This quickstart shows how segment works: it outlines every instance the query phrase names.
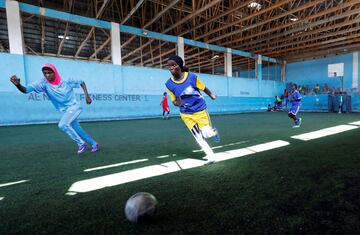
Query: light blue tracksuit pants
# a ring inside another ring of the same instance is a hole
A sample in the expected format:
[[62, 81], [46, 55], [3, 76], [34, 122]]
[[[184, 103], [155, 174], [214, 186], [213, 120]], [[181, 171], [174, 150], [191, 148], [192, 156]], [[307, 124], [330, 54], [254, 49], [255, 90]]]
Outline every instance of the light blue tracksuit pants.
[[81, 127], [78, 121], [77, 122], [77, 118], [80, 114], [82, 110], [81, 106], [79, 105], [73, 105], [66, 110], [61, 118], [59, 124], [58, 122], [58, 127], [63, 131], [73, 140], [80, 146], [84, 144], [86, 142], [93, 146], [96, 145], [96, 141], [89, 136]]

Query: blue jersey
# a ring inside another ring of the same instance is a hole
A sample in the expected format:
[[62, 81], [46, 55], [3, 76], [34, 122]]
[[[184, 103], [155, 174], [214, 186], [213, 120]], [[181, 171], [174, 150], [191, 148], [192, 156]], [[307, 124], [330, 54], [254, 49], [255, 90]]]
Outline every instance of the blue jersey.
[[181, 98], [182, 104], [181, 102], [180, 111], [181, 113], [190, 114], [201, 111], [206, 109], [206, 104], [204, 99], [199, 90], [204, 90], [205, 86], [203, 82], [198, 78], [196, 74], [192, 73], [185, 72], [183, 78], [179, 81], [174, 80], [174, 78], [170, 78], [165, 84], [169, 92], [170, 97], [172, 102], [177, 98]]
[[292, 92], [291, 95], [291, 100], [290, 98], [292, 105], [300, 105], [300, 104], [302, 97], [299, 92], [300, 91], [296, 90]]
[[73, 88], [79, 88], [83, 81], [79, 80], [63, 80], [57, 85], [53, 85], [48, 82], [43, 78], [27, 86], [26, 87], [26, 94], [33, 91], [37, 93], [44, 92], [48, 97], [57, 110], [61, 112], [65, 112], [68, 108], [74, 105], [78, 105], [80, 103], [76, 99], [75, 92], [74, 94]]

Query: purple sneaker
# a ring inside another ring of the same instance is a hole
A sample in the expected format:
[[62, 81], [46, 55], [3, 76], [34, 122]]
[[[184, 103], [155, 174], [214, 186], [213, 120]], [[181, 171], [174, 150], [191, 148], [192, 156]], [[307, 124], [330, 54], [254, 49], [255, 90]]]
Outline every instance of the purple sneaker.
[[81, 144], [83, 145], [80, 145], [78, 149], [77, 154], [81, 154], [85, 152], [87, 148], [87, 145], [85, 144]]
[[92, 146], [92, 148], [91, 152], [94, 152], [92, 153], [99, 151], [100, 146], [99, 145], [97, 142], [96, 144]]

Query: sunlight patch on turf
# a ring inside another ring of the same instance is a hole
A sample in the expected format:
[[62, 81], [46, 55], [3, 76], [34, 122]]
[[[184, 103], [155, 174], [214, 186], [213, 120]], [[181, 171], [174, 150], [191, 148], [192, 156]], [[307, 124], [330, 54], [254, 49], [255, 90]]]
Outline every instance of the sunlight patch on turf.
[[288, 142], [280, 140], [275, 140], [277, 141], [274, 141], [266, 143], [253, 146], [247, 147], [247, 149], [248, 149], [255, 152], [261, 152], [277, 148], [285, 146], [291, 144]]
[[223, 161], [240, 157], [256, 153], [246, 148], [242, 148], [242, 149], [233, 150], [217, 153], [214, 155], [213, 159], [217, 162]]
[[189, 159], [185, 159], [164, 163], [162, 164], [149, 166], [136, 169], [108, 175], [85, 180], [79, 181], [74, 183], [69, 189], [66, 195], [74, 195], [77, 193], [82, 193], [91, 191], [122, 184], [143, 179], [166, 174], [182, 170], [196, 167], [204, 165], [205, 161], [194, 159], [187, 158]]
[[202, 166], [204, 165], [204, 161], [203, 160], [187, 158], [188, 159], [184, 159], [176, 161], [176, 162], [182, 170], [183, 169], [188, 169], [197, 167]]
[[108, 165], [94, 168], [86, 169], [83, 171], [86, 172], [98, 170], [110, 168], [121, 166], [125, 165], [132, 164], [140, 162], [148, 161], [148, 159], [138, 159], [140, 160], [129, 161], [127, 162], [123, 162], [115, 164]]
[[[242, 141], [228, 144], [219, 146], [211, 147], [211, 149], [217, 149], [226, 147], [235, 145], [242, 144], [249, 142], [250, 141], [245, 140], [247, 141]], [[200, 152], [204, 151], [201, 149], [197, 149], [199, 150], [192, 150], [192, 152]]]
[[0, 183], [0, 187], [4, 187], [13, 185], [27, 182], [30, 180], [22, 180], [20, 181], [12, 182], [1, 184]]
[[340, 125], [332, 127], [323, 129], [316, 131], [311, 132], [293, 136], [290, 137], [292, 138], [306, 141], [310, 140], [320, 138], [327, 136], [336, 134], [354, 129], [358, 128], [357, 126], [345, 125]]
[[[195, 159], [187, 158], [185, 159], [168, 162], [156, 165], [149, 166], [108, 175], [80, 181], [73, 183], [66, 194], [67, 195], [74, 195], [77, 193], [83, 193], [122, 184], [156, 176], [162, 175], [196, 167], [203, 166], [206, 161]], [[278, 140], [270, 142], [239, 149], [232, 150], [218, 153], [215, 154], [214, 159], [219, 162], [256, 153], [289, 145], [289, 142]]]
[[213, 159], [217, 161], [222, 161], [240, 157], [248, 155], [273, 149], [278, 148], [289, 145], [290, 143], [285, 141], [279, 140], [275, 141], [274, 141], [262, 144], [252, 146], [244, 148], [227, 151], [218, 153], [216, 153]]
[[355, 121], [357, 122], [348, 123], [351, 125], [355, 125], [360, 126], [360, 121]]

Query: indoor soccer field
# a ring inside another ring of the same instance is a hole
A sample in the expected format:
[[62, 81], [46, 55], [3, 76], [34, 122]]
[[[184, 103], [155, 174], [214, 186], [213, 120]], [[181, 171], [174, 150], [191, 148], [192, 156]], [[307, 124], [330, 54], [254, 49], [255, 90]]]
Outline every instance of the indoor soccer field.
[[[76, 154], [75, 146], [55, 124], [8, 127], [0, 127], [0, 169], [2, 182], [9, 182], [0, 185], [0, 234], [168, 234], [271, 233], [275, 231], [282, 233], [349, 233], [359, 231], [360, 187], [360, 151], [358, 147], [360, 136], [360, 114], [314, 113], [300, 113], [304, 124], [299, 128], [292, 128], [286, 112], [233, 114], [212, 116], [213, 125], [220, 129], [221, 143], [209, 142], [220, 161], [208, 166], [203, 165], [203, 154], [181, 120], [175, 116], [167, 120], [153, 119], [82, 123], [88, 132], [100, 141], [101, 151], [95, 153], [87, 152], [80, 156]], [[153, 221], [137, 225], [127, 222], [124, 213], [124, 207], [127, 199], [136, 192], [149, 192], [158, 199], [157, 213]]]
[[360, 0], [45, 0], [0, 0], [0, 235], [150, 235], [305, 234], [360, 234]]

